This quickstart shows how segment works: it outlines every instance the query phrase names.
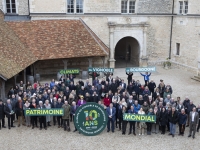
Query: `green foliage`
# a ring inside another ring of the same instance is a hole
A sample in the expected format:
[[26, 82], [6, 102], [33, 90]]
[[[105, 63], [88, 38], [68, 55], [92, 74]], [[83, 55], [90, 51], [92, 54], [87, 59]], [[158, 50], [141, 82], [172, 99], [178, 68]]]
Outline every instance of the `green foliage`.
[[165, 67], [168, 66], [166, 67], [171, 67], [171, 63], [169, 58], [168, 57], [164, 63], [163, 61], [163, 66]]

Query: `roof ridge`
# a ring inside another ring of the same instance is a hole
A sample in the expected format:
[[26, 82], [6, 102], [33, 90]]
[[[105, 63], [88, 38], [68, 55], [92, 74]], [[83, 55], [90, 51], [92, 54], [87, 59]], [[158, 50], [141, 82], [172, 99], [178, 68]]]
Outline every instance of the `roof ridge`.
[[[105, 46], [108, 48], [105, 44], [91, 28], [80, 18], [79, 19], [84, 26], [94, 39], [99, 45], [102, 49], [108, 56], [109, 52], [107, 52], [104, 48], [94, 36], [95, 35], [93, 35], [94, 34], [97, 36], [97, 38], [99, 38], [99, 39], [104, 45]], [[90, 32], [94, 32], [93, 33], [93, 34], [92, 33]]]

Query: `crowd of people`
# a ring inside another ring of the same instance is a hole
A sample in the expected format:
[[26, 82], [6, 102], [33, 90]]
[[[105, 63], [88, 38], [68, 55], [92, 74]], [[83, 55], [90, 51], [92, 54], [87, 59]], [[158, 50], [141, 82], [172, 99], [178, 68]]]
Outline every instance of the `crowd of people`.
[[[126, 84], [124, 80], [117, 77], [114, 78], [112, 73], [107, 73], [104, 78], [98, 79], [99, 73], [91, 73], [92, 79], [93, 79], [91, 84], [88, 78], [84, 83], [80, 78], [78, 82], [74, 83], [75, 76], [71, 75], [65, 77], [61, 76], [60, 80], [57, 83], [54, 79], [49, 83], [43, 85], [36, 81], [32, 86], [29, 81], [26, 85], [21, 81], [19, 85], [12, 87], [8, 93], [8, 99], [5, 101], [0, 100], [0, 128], [6, 128], [5, 123], [5, 115], [8, 121], [8, 129], [15, 127], [13, 123], [17, 122], [19, 128], [22, 125], [34, 128], [38, 128], [38, 120], [40, 125], [38, 129], [42, 130], [53, 125], [68, 131], [70, 131], [70, 125], [73, 120], [77, 108], [88, 102], [93, 102], [98, 103], [103, 106], [108, 115], [107, 132], [114, 132], [117, 127], [125, 136], [127, 127], [128, 129], [128, 134], [136, 135], [136, 128], [138, 131], [138, 135], [143, 135], [147, 132], [147, 135], [162, 133], [160, 134], [165, 134], [167, 130], [171, 136], [174, 137], [176, 132], [176, 125], [179, 125], [179, 135], [184, 136], [185, 127], [189, 127], [189, 132], [188, 137], [192, 137], [195, 138], [195, 131], [199, 132], [200, 122], [200, 105], [196, 106], [194, 105], [192, 100], [187, 97], [183, 100], [179, 97], [174, 99], [172, 96], [173, 91], [170, 84], [165, 84], [162, 79], [158, 85], [152, 80], [150, 80], [151, 73], [146, 72], [145, 74], [140, 73], [144, 78], [144, 85], [138, 80], [133, 79], [133, 73], [126, 73], [127, 75], [128, 84]], [[24, 110], [31, 108], [44, 109], [59, 108], [64, 108], [64, 116], [24, 116]], [[156, 121], [152, 123], [148, 122], [139, 122], [123, 120], [123, 114], [126, 113], [148, 115], [156, 115]], [[75, 133], [77, 131], [76, 127], [74, 131]]]

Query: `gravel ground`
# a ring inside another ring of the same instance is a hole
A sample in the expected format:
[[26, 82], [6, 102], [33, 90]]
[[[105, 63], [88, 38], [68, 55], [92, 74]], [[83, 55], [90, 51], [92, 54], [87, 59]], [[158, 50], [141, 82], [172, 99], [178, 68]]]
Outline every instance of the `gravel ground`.
[[[37, 150], [50, 149], [48, 150], [55, 149], [53, 150], [60, 149], [60, 150], [65, 149], [74, 150], [79, 149], [83, 150], [96, 149], [106, 150], [113, 149], [144, 149], [150, 149], [177, 150], [181, 149], [186, 150], [199, 150], [198, 146], [200, 138], [200, 134], [198, 132], [195, 139], [189, 138], [187, 137], [188, 133], [188, 129], [186, 127], [185, 136], [178, 136], [178, 125], [177, 128], [177, 133], [174, 138], [167, 135], [156, 134], [140, 136], [138, 134], [136, 136], [132, 135], [122, 135], [120, 131], [116, 130], [115, 129], [115, 133], [107, 133], [106, 129], [99, 135], [93, 137], [89, 137], [82, 135], [77, 132], [76, 133], [63, 131], [63, 127], [58, 129], [56, 126], [49, 127], [47, 131], [45, 130], [40, 131], [38, 128], [32, 129], [24, 126], [12, 128], [11, 130], [5, 129], [0, 130], [0, 150], [14, 150], [18, 149], [25, 150], [33, 149]], [[189, 96], [191, 100], [193, 100], [195, 104], [199, 104], [200, 92], [200, 83], [189, 79], [194, 75], [188, 72], [181, 70], [175, 69], [165, 70], [159, 67], [156, 72], [152, 74], [151, 79], [154, 79], [157, 84], [161, 78], [166, 83], [170, 83], [172, 87], [174, 92], [173, 97], [181, 96], [183, 100], [185, 96]], [[126, 80], [126, 76], [124, 73], [124, 69], [116, 69], [114, 76], [118, 75]], [[138, 79], [143, 82], [143, 78], [137, 73], [133, 75], [135, 79]], [[71, 122], [71, 129], [73, 132], [74, 126]], [[17, 122], [13, 124], [17, 126]], [[7, 118], [6, 120], [6, 127], [7, 125]], [[129, 128], [127, 125], [127, 130]]]

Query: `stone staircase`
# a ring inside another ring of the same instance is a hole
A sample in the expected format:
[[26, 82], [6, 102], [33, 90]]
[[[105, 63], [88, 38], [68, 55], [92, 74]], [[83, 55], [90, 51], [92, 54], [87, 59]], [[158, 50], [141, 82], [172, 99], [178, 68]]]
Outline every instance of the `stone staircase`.
[[196, 81], [199, 81], [200, 83], [200, 75], [196, 76], [190, 78]]

